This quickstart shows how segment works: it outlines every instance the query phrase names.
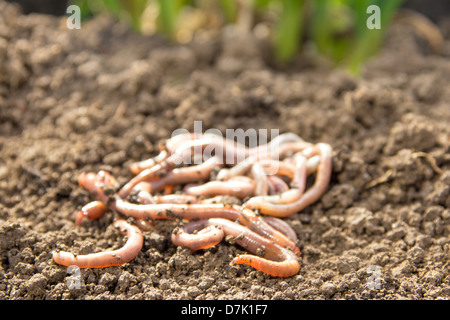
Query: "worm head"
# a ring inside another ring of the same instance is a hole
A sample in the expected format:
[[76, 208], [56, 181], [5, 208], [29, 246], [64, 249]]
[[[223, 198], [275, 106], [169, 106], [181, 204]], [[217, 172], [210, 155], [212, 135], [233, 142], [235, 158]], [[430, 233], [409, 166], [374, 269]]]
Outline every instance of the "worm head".
[[117, 181], [111, 174], [107, 172], [102, 170], [97, 173], [87, 172], [89, 173], [82, 173], [79, 177], [78, 181], [80, 185], [87, 189], [91, 193], [95, 194], [100, 201], [105, 201], [107, 196], [106, 197], [105, 191], [114, 187], [117, 186]]

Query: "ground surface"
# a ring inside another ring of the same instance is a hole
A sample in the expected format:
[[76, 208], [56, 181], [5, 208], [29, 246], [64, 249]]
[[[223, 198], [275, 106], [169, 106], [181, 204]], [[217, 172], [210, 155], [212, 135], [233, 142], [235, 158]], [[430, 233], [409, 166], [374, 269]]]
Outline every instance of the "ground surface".
[[[225, 32], [210, 40], [182, 47], [169, 45], [159, 38], [136, 36], [102, 16], [84, 24], [79, 31], [68, 31], [62, 19], [40, 15], [21, 15], [13, 6], [0, 3], [0, 299], [413, 299], [450, 299], [450, 157], [449, 153], [450, 109], [450, 25], [441, 24], [441, 32], [447, 38], [441, 55], [432, 54], [426, 39], [401, 23], [393, 27], [380, 56], [369, 64], [359, 79], [322, 66], [309, 57], [300, 58], [295, 65], [285, 69], [271, 67], [264, 42], [249, 36], [241, 37]], [[131, 177], [127, 164], [155, 155], [158, 143], [178, 128], [192, 129], [194, 120], [201, 120], [204, 128], [278, 129], [282, 132], [295, 132], [308, 141], [330, 143], [334, 150], [332, 183], [322, 199], [288, 221], [299, 235], [302, 267], [298, 275], [286, 279], [274, 278], [246, 266], [230, 267], [229, 262], [243, 250], [227, 243], [196, 253], [175, 247], [168, 238], [177, 222], [159, 221], [154, 232], [146, 232], [144, 248], [135, 260], [123, 266], [81, 271], [81, 289], [69, 289], [66, 283], [70, 276], [66, 268], [56, 265], [51, 258], [51, 251], [57, 248], [85, 253], [120, 247], [124, 240], [112, 226], [112, 214], [79, 227], [74, 222], [75, 212], [93, 198], [77, 184], [77, 176], [84, 171], [110, 170], [123, 183]]]

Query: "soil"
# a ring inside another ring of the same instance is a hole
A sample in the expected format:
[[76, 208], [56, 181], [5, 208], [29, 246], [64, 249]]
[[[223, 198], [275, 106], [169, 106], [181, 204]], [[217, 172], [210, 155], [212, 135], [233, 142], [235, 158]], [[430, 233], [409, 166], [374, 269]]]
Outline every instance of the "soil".
[[[64, 18], [37, 14], [23, 15], [16, 6], [0, 1], [0, 299], [283, 299], [450, 299], [450, 293], [450, 107], [450, 24], [437, 23], [445, 41], [440, 55], [431, 50], [427, 39], [408, 24], [398, 22], [390, 28], [383, 51], [367, 64], [361, 77], [354, 77], [341, 70], [331, 68], [311, 54], [301, 54], [293, 64], [283, 67], [273, 64], [266, 39], [239, 34], [228, 28], [213, 37], [200, 37], [188, 45], [174, 45], [159, 37], [138, 35], [102, 15], [83, 23], [81, 30], [67, 30]], [[52, 262], [51, 252], [58, 248], [83, 254], [121, 247], [125, 239], [112, 227], [113, 214], [76, 226], [75, 213], [93, 197], [76, 183], [80, 172], [107, 169], [123, 183], [132, 177], [128, 167], [131, 162], [155, 156], [159, 143], [179, 127], [193, 130], [194, 120], [202, 121], [203, 129], [278, 129], [282, 132], [294, 132], [309, 142], [327, 142], [333, 147], [333, 173], [329, 189], [319, 201], [287, 220], [299, 237], [302, 267], [298, 274], [288, 278], [275, 278], [245, 266], [229, 266], [233, 257], [244, 252], [241, 248], [224, 242], [212, 248], [194, 253], [174, 246], [170, 240], [170, 232], [180, 223], [173, 221], [157, 221], [153, 231], [145, 233], [144, 247], [136, 259], [120, 267], [80, 270], [80, 287], [71, 289], [67, 281], [73, 279], [67, 269]]]

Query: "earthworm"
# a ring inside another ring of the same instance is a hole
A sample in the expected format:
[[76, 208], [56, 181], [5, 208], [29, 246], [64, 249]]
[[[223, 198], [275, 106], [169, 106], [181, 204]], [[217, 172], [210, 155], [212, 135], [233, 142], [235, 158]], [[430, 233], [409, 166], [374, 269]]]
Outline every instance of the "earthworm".
[[256, 269], [266, 273], [273, 276], [280, 277], [289, 277], [297, 274], [300, 268], [300, 264], [297, 258], [289, 251], [280, 247], [279, 247], [276, 254], [276, 258], [281, 261], [274, 261], [263, 258], [258, 256], [252, 255], [241, 255], [233, 259], [231, 263], [232, 265], [239, 264], [245, 264], [251, 266]]
[[[215, 218], [193, 222], [183, 229], [178, 229], [172, 235], [172, 241], [177, 245], [193, 249], [200, 247], [213, 245], [221, 238], [226, 237], [257, 256], [247, 254], [238, 256], [232, 260], [231, 264], [247, 264], [258, 270], [277, 277], [288, 277], [298, 273], [300, 266], [297, 256], [291, 251], [282, 247], [239, 224], [225, 219]], [[189, 231], [201, 229], [205, 227], [209, 229], [204, 233], [190, 234], [190, 236], [184, 235]]]
[[239, 218], [240, 210], [233, 207], [220, 204], [178, 204], [172, 203], [150, 204], [135, 204], [122, 199], [120, 197], [110, 204], [111, 208], [116, 210], [125, 215], [141, 219], [184, 219], [188, 220], [203, 219], [213, 217], [217, 217], [235, 220]]
[[[202, 224], [203, 220], [199, 221], [193, 222], [186, 224], [182, 229], [176, 228], [172, 233], [172, 241], [175, 245], [187, 248], [193, 251], [209, 248], [216, 245], [221, 242], [225, 235], [221, 227], [214, 225], [203, 226]], [[198, 231], [199, 224], [201, 225], [202, 229]]]
[[135, 202], [141, 204], [153, 204], [157, 202], [154, 200], [152, 195], [148, 192], [144, 190], [142, 190], [140, 191], [134, 192], [131, 197], [132, 200], [130, 201]]
[[[165, 161], [150, 168], [144, 170], [133, 178], [119, 190], [119, 196], [125, 198], [129, 195], [136, 185], [142, 182], [151, 180], [151, 190], [152, 192], [161, 190], [164, 186], [169, 185], [182, 184], [195, 181], [208, 179], [211, 172], [214, 168], [220, 165], [220, 159], [213, 157], [200, 164], [193, 166], [178, 168], [173, 169], [175, 165], [169, 161]], [[163, 176], [158, 179], [154, 179], [158, 174]]]
[[253, 196], [255, 193], [255, 184], [253, 180], [248, 177], [242, 176], [238, 176], [226, 181], [210, 181], [200, 185], [185, 185], [184, 192], [189, 195], [194, 195], [206, 197], [208, 196], [223, 195], [233, 196], [242, 199]]
[[291, 187], [293, 188], [300, 189], [302, 193], [303, 192], [306, 186], [306, 180], [308, 172], [307, 171], [307, 160], [302, 154], [298, 153], [295, 156], [295, 170], [294, 175], [291, 182]]
[[203, 199], [199, 199], [198, 203], [207, 204], [215, 204], [220, 203], [228, 205], [239, 205], [242, 203], [241, 202], [237, 197], [233, 197], [224, 195], [218, 195], [216, 196], [215, 196]]
[[275, 137], [271, 141], [266, 144], [261, 145], [253, 148], [248, 148], [248, 156], [256, 160], [263, 158], [273, 158], [274, 155], [279, 159], [279, 155], [284, 153], [290, 150], [301, 150], [312, 144], [306, 142], [294, 133], [285, 133]]
[[157, 195], [153, 196], [155, 203], [164, 204], [172, 203], [175, 204], [190, 204], [199, 202], [199, 201], [198, 197], [194, 195], [184, 194], [170, 194], [168, 195]]
[[[241, 215], [239, 216], [239, 220], [240, 224], [246, 227], [267, 239], [271, 241], [275, 242], [282, 247], [290, 248], [297, 256], [300, 256], [300, 251], [297, 246], [293, 240], [289, 239], [288, 235], [278, 230], [270, 225], [262, 216], [258, 215], [253, 211], [246, 208], [241, 208]], [[290, 228], [289, 225], [285, 227]]]
[[184, 194], [175, 194], [155, 195], [151, 195], [152, 188], [150, 182], [140, 182], [133, 190], [133, 195], [137, 203], [143, 204], [160, 203], [171, 203], [186, 204], [195, 203], [199, 201], [198, 197], [194, 195]]
[[281, 246], [290, 248], [297, 254], [299, 254], [296, 244], [285, 235], [272, 227], [264, 221], [261, 217], [256, 215], [252, 210], [246, 209], [242, 210], [240, 206], [236, 205], [212, 204], [205, 204], [203, 203], [195, 204], [134, 204], [117, 197], [115, 201], [110, 203], [111, 208], [116, 210], [124, 215], [140, 219], [174, 219], [197, 220], [213, 218], [222, 218], [234, 221], [238, 221], [245, 226], [257, 233], [277, 243]]
[[114, 222], [114, 226], [119, 229], [122, 234], [126, 234], [128, 239], [122, 248], [112, 251], [107, 251], [83, 255], [78, 255], [64, 251], [55, 251], [53, 254], [53, 258], [56, 263], [67, 267], [73, 265], [83, 268], [98, 268], [121, 265], [134, 259], [140, 251], [143, 245], [143, 236], [141, 230], [137, 227], [128, 223], [124, 220], [118, 220]]
[[[295, 159], [292, 157], [281, 160], [271, 159], [265, 158], [258, 161], [265, 168], [266, 174], [271, 175], [282, 175], [287, 177], [293, 179], [295, 171]], [[320, 155], [311, 155], [308, 158], [303, 152], [299, 153], [307, 158], [307, 171], [308, 175], [316, 171], [318, 166], [320, 162]]]
[[227, 180], [232, 178], [232, 177], [245, 175], [250, 169], [252, 166], [252, 162], [251, 162], [246, 159], [246, 160], [243, 161], [230, 168], [221, 168], [217, 174], [216, 180]]
[[278, 217], [286, 217], [298, 212], [316, 201], [325, 191], [329, 183], [331, 174], [331, 148], [328, 144], [320, 143], [303, 153], [307, 157], [311, 157], [319, 153], [320, 155], [320, 162], [317, 169], [316, 179], [314, 185], [308, 190], [296, 201], [286, 204], [278, 204], [262, 201], [260, 199], [252, 198], [243, 205], [245, 207], [250, 207], [256, 210], [260, 210], [261, 213]]
[[[245, 146], [228, 139], [224, 139], [219, 136], [211, 134], [205, 134], [201, 139], [188, 141], [176, 148], [172, 155], [177, 156], [182, 159], [182, 163], [187, 163], [189, 164], [192, 158], [201, 155], [213, 156], [219, 158], [222, 164], [228, 164], [233, 165], [244, 160], [247, 155], [247, 149]], [[197, 154], [200, 150], [201, 154]]]
[[264, 196], [268, 194], [268, 189], [269, 187], [267, 177], [263, 167], [260, 163], [257, 162], [253, 164], [251, 169], [251, 173], [256, 184], [255, 190], [254, 194], [257, 196]]
[[207, 180], [209, 177], [213, 169], [220, 166], [220, 162], [218, 158], [213, 157], [198, 165], [191, 166], [187, 167], [176, 168], [171, 171], [167, 173], [159, 179], [150, 181], [149, 184], [151, 193], [159, 191], [167, 185], [173, 185], [184, 184], [201, 180]]
[[[214, 157], [218, 163], [223, 165], [225, 157], [225, 163], [235, 165], [244, 160], [248, 155], [252, 155], [256, 159], [260, 157], [261, 153], [266, 153], [269, 148], [272, 156], [274, 148], [278, 149], [279, 144], [287, 143], [289, 149], [293, 149], [287, 142], [292, 142], [299, 146], [302, 150], [311, 144], [306, 143], [295, 134], [286, 134], [278, 136], [267, 144], [248, 149], [245, 145], [237, 143], [231, 140], [222, 138], [220, 136], [212, 134], [204, 134], [198, 139], [194, 139], [195, 135], [182, 135], [176, 143], [175, 141], [171, 155], [165, 158], [165, 160], [159, 163], [155, 160], [155, 165], [143, 170], [126, 184], [122, 188], [118, 193], [122, 198], [126, 198], [137, 183], [144, 181], [148, 181], [155, 178], [159, 173], [168, 171], [182, 164], [190, 163], [197, 150], [201, 148], [201, 157], [208, 151], [210, 155], [214, 155]], [[194, 150], [194, 155], [191, 151]]]
[[275, 194], [284, 192], [290, 189], [289, 188], [289, 187], [285, 181], [279, 177], [274, 175], [268, 175], [267, 178], [268, 178], [269, 188], [269, 194]]
[[76, 223], [77, 225], [81, 225], [83, 220], [87, 218], [90, 220], [95, 220], [100, 218], [105, 214], [107, 209], [103, 202], [99, 201], [93, 201], [84, 206], [77, 214], [76, 217]]
[[285, 145], [281, 151], [283, 153], [289, 150], [303, 150], [312, 144], [304, 142], [300, 137], [292, 133], [286, 133], [276, 137], [269, 142], [261, 145], [249, 148], [242, 144], [233, 140], [224, 138], [215, 134], [203, 134], [197, 139], [187, 141], [179, 145], [173, 152], [174, 155], [179, 155], [183, 160], [191, 159], [192, 155], [192, 148], [194, 152], [202, 150], [202, 154], [213, 155], [219, 157], [229, 165], [235, 165], [250, 157], [253, 161], [262, 158], [275, 156], [278, 158], [280, 153], [279, 148]]
[[134, 174], [138, 174], [143, 171], [143, 170], [148, 169], [162, 162], [168, 158], [169, 154], [167, 150], [162, 150], [156, 157], [133, 163], [130, 166], [130, 171]]
[[285, 176], [291, 179], [293, 178], [295, 170], [295, 166], [292, 164], [285, 162], [277, 160], [271, 159], [263, 159], [259, 160], [259, 162], [263, 167], [266, 173], [270, 175], [280, 175]]
[[134, 222], [141, 230], [146, 231], [153, 231], [154, 229], [154, 223], [152, 220], [140, 219], [134, 219]]
[[[297, 154], [297, 162], [295, 166], [295, 171], [293, 174], [292, 183], [292, 188], [285, 191], [281, 193], [275, 195], [265, 196], [256, 196], [249, 199], [245, 205], [247, 207], [253, 204], [264, 203], [281, 204], [285, 204], [294, 202], [298, 200], [303, 194], [306, 184], [307, 171], [306, 160], [301, 154]], [[252, 206], [259, 209], [259, 206]]]
[[144, 181], [148, 181], [156, 178], [158, 174], [162, 172], [166, 172], [176, 166], [167, 160], [145, 169], [135, 176], [127, 183], [120, 189], [118, 193], [120, 197], [125, 198], [129, 195], [136, 185]]
[[294, 242], [298, 240], [297, 235], [293, 229], [284, 220], [274, 217], [268, 216], [266, 216], [262, 219], [266, 222], [272, 227], [287, 236], [290, 240]]
[[117, 185], [117, 181], [112, 175], [105, 171], [102, 170], [97, 173], [98, 174], [89, 172], [90, 173], [84, 173], [80, 174], [78, 181], [80, 185], [87, 189], [91, 193], [96, 197], [96, 199], [104, 203], [108, 202], [109, 198], [105, 191], [108, 188], [115, 188]]
[[106, 212], [107, 208], [105, 205], [109, 200], [109, 197], [105, 193], [106, 188], [116, 186], [117, 182], [115, 178], [111, 175], [105, 171], [99, 171], [97, 174], [93, 173], [84, 173], [80, 174], [78, 181], [80, 185], [87, 189], [90, 193], [94, 194], [97, 200], [89, 203], [82, 208], [76, 215], [76, 224], [81, 225], [83, 220], [87, 218], [90, 220], [100, 219]]
[[184, 143], [190, 140], [198, 139], [199, 135], [195, 133], [191, 133], [187, 132], [188, 133], [185, 133], [174, 135], [169, 139], [167, 139], [164, 145], [167, 150], [172, 154], [175, 150], [177, 148]]
[[116, 180], [108, 173], [104, 171], [100, 171], [97, 175], [91, 173], [82, 176], [90, 179], [79, 179], [83, 182], [88, 182], [85, 187], [102, 199], [108, 202], [109, 208], [116, 210], [125, 215], [140, 219], [182, 219], [191, 220], [213, 218], [224, 218], [234, 221], [239, 220], [242, 225], [246, 225], [252, 230], [261, 235], [276, 242], [282, 246], [290, 247], [293, 251], [297, 250], [296, 245], [283, 234], [270, 226], [264, 220], [249, 209], [243, 209], [239, 206], [235, 205], [213, 204], [188, 204], [166, 203], [137, 204], [129, 202], [117, 196], [107, 198], [103, 193], [103, 188], [106, 183], [111, 184]]
[[[275, 174], [280, 166], [283, 172], [293, 172], [293, 166], [284, 166], [283, 164], [279, 165], [279, 160], [285, 152], [296, 152], [304, 150], [312, 145], [309, 143], [303, 142], [303, 140], [296, 142], [290, 142], [289, 139], [293, 139], [293, 137], [289, 137], [288, 142], [280, 146], [279, 145], [280, 150], [274, 151], [274, 146], [271, 147], [271, 153], [268, 154], [273, 156], [269, 157], [260, 146], [260, 149], [253, 152], [249, 152], [249, 157], [233, 166], [232, 168], [224, 168], [220, 170], [217, 176], [217, 180], [225, 180], [237, 175], [244, 175], [251, 169], [253, 165], [259, 161], [263, 162], [268, 174]], [[281, 139], [280, 143], [283, 143], [285, 139]], [[312, 162], [309, 166], [314, 165]], [[272, 142], [276, 142], [275, 138]]]

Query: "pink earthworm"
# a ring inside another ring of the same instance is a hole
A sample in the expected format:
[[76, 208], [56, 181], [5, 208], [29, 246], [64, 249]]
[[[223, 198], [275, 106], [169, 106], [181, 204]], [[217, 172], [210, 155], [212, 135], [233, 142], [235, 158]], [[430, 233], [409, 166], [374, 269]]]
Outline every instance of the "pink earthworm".
[[291, 142], [279, 146], [277, 150], [273, 153], [276, 155], [276, 158], [272, 157], [270, 158], [278, 160], [285, 158], [288, 154], [294, 154], [302, 151], [313, 146], [313, 144], [305, 142]]
[[275, 137], [270, 143], [249, 149], [246, 146], [213, 134], [203, 134], [199, 139], [195, 139], [196, 136], [192, 134], [188, 135], [181, 135], [180, 142], [175, 143], [170, 155], [163, 161], [143, 170], [126, 184], [122, 188], [118, 193], [122, 198], [126, 198], [134, 187], [138, 182], [153, 180], [159, 173], [168, 171], [182, 164], [190, 163], [197, 149], [201, 149], [202, 158], [207, 151], [211, 155], [215, 154], [214, 158], [217, 158], [219, 164], [228, 164], [235, 165], [243, 160], [250, 154], [257, 158], [264, 149], [266, 154], [268, 149], [273, 149], [275, 145], [277, 150], [280, 143], [295, 142], [305, 145], [306, 143], [294, 134], [286, 134]]
[[188, 194], [175, 194], [157, 195], [153, 195], [150, 193], [152, 190], [151, 182], [140, 182], [133, 190], [133, 195], [137, 203], [142, 204], [170, 203], [187, 204], [199, 202], [199, 198], [197, 196]]
[[320, 154], [320, 162], [317, 169], [316, 179], [314, 185], [301, 196], [298, 200], [291, 203], [283, 204], [276, 204], [253, 198], [243, 205], [245, 207], [250, 207], [263, 213], [271, 216], [282, 217], [286, 217], [298, 212], [318, 200], [323, 193], [325, 192], [330, 180], [331, 174], [331, 148], [328, 144], [320, 143], [303, 153], [307, 157], [311, 157], [317, 154]]
[[[187, 163], [197, 156], [214, 156], [221, 159], [222, 164], [228, 164], [233, 165], [245, 159], [247, 152], [245, 145], [238, 144], [231, 140], [221, 138], [220, 136], [212, 135], [205, 135], [201, 138], [196, 140], [187, 141], [176, 149], [172, 154], [182, 159], [182, 163]], [[202, 152], [199, 155], [198, 152]]]
[[279, 161], [280, 160], [265, 158], [257, 160], [251, 159], [247, 159], [230, 168], [222, 168], [218, 173], [216, 179], [219, 180], [227, 180], [232, 178], [232, 177], [245, 175], [249, 172], [256, 163], [264, 168], [268, 176], [278, 174], [287, 176], [292, 178], [295, 170], [295, 166], [292, 163]]
[[[278, 167], [280, 166], [278, 162], [284, 153], [291, 152], [296, 152], [304, 150], [312, 144], [301, 141], [302, 142], [289, 142], [284, 144], [280, 146], [281, 149], [276, 152], [273, 149], [269, 155], [266, 154], [262, 151], [250, 153], [249, 157], [230, 168], [224, 168], [220, 170], [217, 176], [217, 180], [226, 180], [234, 176], [239, 175], [244, 175], [251, 169], [254, 164], [263, 159], [266, 159], [264, 161], [266, 169], [270, 169], [268, 173], [274, 174]], [[283, 172], [292, 172], [294, 167], [288, 165], [286, 166], [281, 164]], [[272, 149], [274, 148], [272, 145]], [[268, 156], [271, 155], [272, 157]]]
[[291, 182], [291, 187], [293, 188], [300, 189], [302, 194], [306, 187], [306, 181], [308, 173], [307, 163], [307, 159], [301, 154], [297, 153], [295, 157], [296, 162], [295, 163], [295, 170], [294, 175]]
[[294, 242], [298, 240], [297, 235], [293, 229], [291, 228], [287, 222], [281, 219], [274, 217], [268, 216], [266, 216], [262, 219], [266, 222], [272, 227], [287, 236], [290, 240]]
[[111, 199], [105, 193], [105, 188], [111, 187], [113, 188], [118, 185], [116, 179], [107, 172], [102, 170], [97, 173], [84, 173], [80, 174], [78, 181], [80, 185], [87, 189], [91, 193], [95, 196], [97, 200], [89, 203], [82, 208], [76, 215], [76, 224], [81, 225], [83, 220], [86, 219], [93, 220], [101, 218], [106, 212], [107, 208], [106, 203]]
[[[270, 159], [266, 158], [259, 160], [259, 161], [265, 170], [268, 175], [280, 175], [285, 176], [291, 179], [293, 179], [295, 171], [295, 165], [296, 161], [294, 157], [290, 157], [283, 160], [282, 161], [274, 159]], [[320, 155], [310, 155], [310, 157], [306, 157], [309, 152], [309, 148], [303, 150], [308, 152], [306, 155], [302, 151], [301, 154], [307, 158], [307, 171], [308, 175], [316, 171], [320, 162]]]
[[184, 226], [181, 230], [177, 227], [172, 233], [172, 241], [175, 245], [187, 248], [193, 251], [209, 248], [216, 245], [221, 242], [225, 235], [223, 231], [219, 226], [215, 225], [210, 225], [204, 226], [203, 222], [207, 220], [201, 220], [199, 221], [191, 222]]
[[190, 204], [197, 203], [200, 201], [198, 197], [194, 195], [184, 194], [171, 194], [167, 195], [157, 195], [153, 196], [155, 203], [162, 204], [167, 204], [171, 203], [176, 204]]
[[195, 184], [185, 185], [184, 192], [189, 195], [195, 195], [205, 197], [213, 196], [218, 195], [224, 195], [233, 196], [242, 199], [253, 196], [255, 192], [255, 184], [253, 180], [248, 177], [242, 176], [238, 176], [226, 181], [221, 181], [213, 180], [200, 185], [193, 185]]
[[245, 226], [265, 238], [277, 243], [280, 246], [288, 248], [293, 251], [296, 255], [300, 256], [300, 251], [294, 241], [291, 240], [285, 233], [278, 230], [265, 221], [263, 217], [255, 213], [254, 211], [247, 208], [241, 208], [241, 214], [238, 221], [239, 221], [241, 225]]
[[146, 219], [134, 219], [134, 223], [143, 231], [153, 231], [155, 226], [154, 221]]
[[277, 230], [272, 227], [250, 209], [243, 209], [237, 205], [211, 204], [202, 203], [194, 204], [134, 204], [117, 197], [116, 200], [110, 203], [110, 208], [116, 210], [124, 215], [139, 219], [173, 219], [196, 220], [215, 218], [222, 218], [234, 221], [238, 221], [245, 226], [257, 233], [277, 243], [281, 246], [291, 248], [296, 254], [300, 254], [296, 245], [286, 235]]
[[133, 163], [130, 166], [130, 171], [134, 174], [138, 174], [144, 170], [148, 169], [156, 165], [161, 163], [166, 160], [169, 156], [169, 152], [167, 150], [163, 150], [155, 157], [151, 158], [141, 161]]
[[253, 148], [248, 148], [248, 156], [255, 160], [263, 158], [272, 158], [276, 157], [278, 159], [280, 158], [280, 154], [284, 154], [286, 152], [290, 150], [301, 150], [312, 144], [306, 142], [297, 135], [293, 133], [285, 133], [275, 137], [271, 141], [266, 144], [263, 144]]
[[299, 153], [296, 156], [295, 172], [294, 170], [291, 186], [292, 188], [285, 191], [281, 193], [275, 195], [263, 196], [256, 196], [249, 199], [245, 205], [246, 206], [250, 205], [254, 203], [260, 203], [262, 202], [276, 204], [282, 204], [291, 203], [296, 201], [302, 196], [306, 186], [307, 170], [307, 161], [305, 157]]
[[[298, 273], [300, 268], [300, 264], [297, 256], [291, 251], [282, 247], [241, 225], [226, 219], [214, 218], [193, 222], [184, 229], [178, 229], [172, 235], [172, 240], [175, 245], [182, 246], [195, 250], [200, 247], [207, 247], [213, 245], [225, 236], [229, 240], [231, 240], [256, 255], [245, 254], [237, 257], [232, 260], [231, 264], [246, 264], [256, 269], [271, 275], [279, 277], [289, 277]], [[210, 228], [204, 233], [192, 234], [186, 236], [187, 231], [200, 230], [204, 228]]]
[[137, 185], [142, 182], [149, 181], [158, 177], [157, 175], [168, 171], [174, 168], [176, 165], [167, 159], [164, 161], [146, 169], [145, 169], [135, 176], [129, 181], [120, 189], [118, 193], [120, 197], [125, 198], [129, 195], [136, 186]]
[[237, 197], [233, 197], [225, 195], [216, 195], [218, 196], [208, 197], [210, 198], [199, 199], [198, 203], [207, 204], [215, 204], [220, 203], [228, 205], [236, 205], [241, 204], [241, 202]]
[[206, 153], [209, 155], [213, 155], [217, 156], [221, 155], [226, 164], [231, 165], [235, 165], [250, 157], [253, 161], [263, 157], [275, 157], [279, 158], [279, 148], [283, 146], [281, 153], [285, 152], [292, 149], [297, 150], [302, 150], [311, 145], [310, 143], [306, 143], [299, 137], [292, 133], [286, 133], [276, 137], [269, 142], [261, 145], [249, 148], [243, 144], [230, 139], [227, 139], [215, 134], [203, 134], [197, 139], [187, 141], [179, 145], [173, 152], [174, 155], [177, 154], [186, 160], [192, 158], [192, 150], [202, 151], [202, 154]]
[[218, 217], [233, 220], [239, 219], [240, 211], [235, 208], [221, 204], [177, 204], [173, 203], [149, 204], [135, 204], [122, 199], [120, 197], [110, 204], [111, 208], [116, 210], [123, 214], [123, 215], [141, 219], [152, 219], [156, 220], [161, 219], [178, 219], [195, 220], [213, 217]]
[[102, 170], [97, 173], [87, 172], [89, 173], [84, 173], [80, 174], [78, 181], [79, 185], [83, 186], [85, 188], [96, 197], [96, 199], [104, 203], [108, 202], [109, 198], [107, 194], [105, 194], [105, 189], [109, 188], [113, 188], [117, 187], [117, 181], [112, 175], [105, 171]]
[[290, 189], [288, 185], [284, 180], [277, 176], [273, 175], [269, 175], [267, 176], [270, 190], [269, 194], [276, 194], [284, 192]]
[[230, 168], [222, 168], [217, 174], [217, 175], [216, 179], [221, 181], [230, 179], [236, 176], [242, 176], [246, 174], [250, 170], [252, 166], [252, 162], [248, 161], [249, 160], [245, 160], [241, 162]]
[[79, 255], [64, 251], [55, 251], [53, 254], [53, 259], [56, 263], [67, 267], [73, 265], [83, 268], [100, 268], [121, 265], [130, 261], [136, 257], [140, 251], [143, 245], [143, 236], [141, 230], [137, 227], [128, 223], [124, 220], [118, 220], [114, 222], [114, 226], [119, 229], [121, 233], [126, 234], [128, 239], [122, 248], [112, 251], [107, 251], [83, 255]]
[[263, 167], [267, 174], [272, 175], [278, 175], [285, 176], [291, 179], [293, 178], [295, 170], [295, 166], [292, 164], [272, 159], [263, 159], [259, 160], [259, 162]]
[[141, 204], [155, 204], [156, 202], [152, 195], [148, 192], [144, 190], [141, 190], [141, 191], [134, 192], [132, 196], [133, 202], [135, 202]]
[[153, 193], [162, 190], [165, 186], [169, 185], [173, 185], [184, 184], [202, 180], [207, 180], [210, 176], [213, 169], [220, 166], [220, 161], [217, 157], [213, 157], [200, 164], [186, 167], [176, 168], [168, 172], [163, 176], [159, 179], [153, 180], [149, 182], [150, 192]]
[[263, 167], [260, 163], [257, 162], [252, 165], [251, 172], [252, 175], [256, 185], [254, 194], [257, 196], [266, 196], [268, 193], [269, 186], [267, 177], [265, 171]]
[[186, 132], [187, 133], [183, 133], [174, 135], [164, 143], [164, 146], [169, 152], [171, 154], [180, 146], [184, 143], [188, 141], [197, 139], [201, 136], [199, 134]]
[[[100, 201], [106, 204], [111, 209], [116, 210], [125, 215], [140, 219], [150, 218], [151, 219], [174, 219], [179, 218], [191, 220], [194, 219], [202, 219], [207, 214], [211, 214], [211, 217], [222, 217], [234, 220], [240, 218], [240, 207], [236, 206], [229, 206], [222, 204], [194, 204], [160, 203], [138, 204], [129, 202], [118, 196], [112, 196], [108, 197], [103, 191], [105, 187], [116, 180], [107, 172], [101, 170], [98, 174], [92, 173], [88, 173], [80, 175], [80, 184], [86, 188], [90, 192]], [[152, 196], [152, 199], [147, 202], [156, 202], [157, 197]], [[159, 200], [172, 197], [168, 195], [166, 196], [161, 196]], [[139, 192], [146, 192], [145, 189]]]
[[84, 206], [83, 207], [77, 214], [76, 217], [76, 223], [77, 225], [81, 225], [83, 220], [85, 219], [94, 220], [101, 218], [106, 212], [107, 208], [102, 201], [93, 201]]
[[154, 184], [152, 191], [161, 190], [164, 186], [169, 185], [186, 183], [198, 180], [204, 180], [209, 178], [210, 173], [213, 168], [221, 165], [221, 161], [215, 157], [210, 158], [201, 164], [181, 168], [177, 168], [171, 155], [167, 160], [152, 167], [144, 170], [134, 177], [118, 191], [119, 197], [126, 198], [139, 183], [147, 181], [152, 181]]

